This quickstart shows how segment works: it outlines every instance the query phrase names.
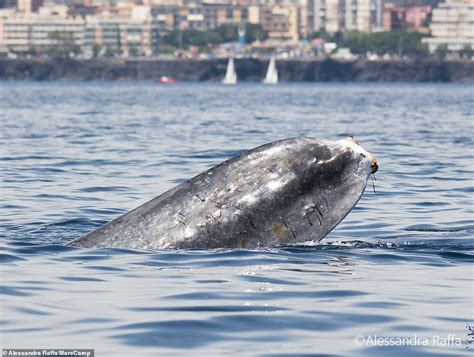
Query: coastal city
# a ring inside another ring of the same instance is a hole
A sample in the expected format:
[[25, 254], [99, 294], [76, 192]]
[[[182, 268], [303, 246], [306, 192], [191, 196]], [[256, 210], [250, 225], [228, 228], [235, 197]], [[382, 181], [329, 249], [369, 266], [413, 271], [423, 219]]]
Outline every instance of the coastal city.
[[0, 57], [9, 59], [22, 58], [49, 58], [64, 57], [80, 59], [105, 58], [141, 58], [174, 59], [265, 58], [272, 56], [279, 59], [331, 58], [338, 60], [353, 60], [361, 57], [371, 60], [401, 59], [416, 56], [439, 56], [468, 59], [472, 58], [474, 43], [474, 0], [219, 0], [0, 0]]

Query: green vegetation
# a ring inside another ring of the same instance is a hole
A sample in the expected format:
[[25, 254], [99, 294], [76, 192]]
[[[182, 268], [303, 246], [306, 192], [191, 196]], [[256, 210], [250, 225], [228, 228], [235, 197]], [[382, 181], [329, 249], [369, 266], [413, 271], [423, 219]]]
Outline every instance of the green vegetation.
[[329, 42], [333, 42], [337, 43], [339, 47], [346, 47], [350, 49], [353, 54], [365, 54], [369, 52], [375, 53], [381, 55], [386, 54], [411, 55], [425, 53], [426, 49], [421, 42], [421, 38], [426, 36], [426, 34], [415, 32], [398, 31], [390, 32], [377, 32], [369, 33], [354, 31], [350, 31], [345, 33], [339, 32], [332, 34], [322, 31], [311, 34], [310, 38], [322, 38]]
[[471, 45], [465, 45], [463, 49], [463, 50], [460, 51], [460, 55], [463, 57], [470, 58], [473, 56], [474, 56], [474, 51]]
[[190, 46], [194, 46], [203, 47], [209, 44], [216, 44], [221, 42], [220, 36], [214, 31], [183, 30], [183, 31], [178, 30], [174, 30], [169, 33], [165, 35], [162, 39], [164, 44], [172, 46], [178, 48], [187, 48]]
[[[246, 26], [246, 35], [245, 35], [247, 43], [252, 43], [257, 40], [262, 41], [268, 39], [268, 33], [263, 29], [261, 25], [247, 23]], [[224, 42], [229, 42], [236, 41], [238, 37], [238, 25], [223, 25], [216, 28], [215, 31], [219, 33]]]
[[93, 58], [95, 58], [99, 57], [99, 56], [101, 52], [101, 46], [99, 44], [95, 43], [94, 43], [92, 47], [92, 54]]
[[105, 47], [105, 48], [104, 52], [103, 57], [110, 58], [114, 57], [119, 56], [123, 53], [122, 52], [120, 49], [116, 48], [109, 47]]
[[324, 39], [328, 42], [332, 42], [339, 43], [341, 40], [343, 36], [343, 32], [339, 31], [333, 34], [329, 33], [324, 30], [320, 30], [322, 31], [316, 31], [309, 35], [309, 39], [320, 38]]
[[48, 48], [45, 52], [50, 57], [69, 57], [72, 55], [77, 55], [81, 52], [81, 48], [76, 44], [72, 33], [65, 31], [54, 31], [48, 33], [48, 39], [54, 44]]
[[137, 47], [133, 46], [132, 46], [130, 47], [129, 48], [129, 56], [134, 57], [138, 57], [139, 55], [139, 51]]
[[368, 52], [376, 53], [380, 55], [387, 54], [409, 55], [418, 54], [426, 51], [421, 42], [421, 38], [426, 36], [425, 34], [414, 32], [406, 32], [402, 31], [394, 32], [382, 32], [366, 33], [351, 31], [344, 34], [338, 44], [341, 47], [346, 47], [350, 49], [353, 54], [364, 54]]
[[435, 52], [439, 60], [444, 60], [446, 57], [448, 53], [448, 46], [446, 45], [438, 45]]
[[[194, 30], [174, 30], [162, 37], [162, 43], [165, 45], [181, 48], [187, 48], [190, 46], [196, 46], [201, 48], [209, 45], [213, 45], [228, 42], [237, 41], [238, 37], [238, 29], [237, 25], [223, 25], [211, 30], [204, 31]], [[263, 30], [261, 26], [253, 24], [246, 24], [246, 40], [248, 44], [257, 40], [265, 40], [268, 36], [267, 32]]]

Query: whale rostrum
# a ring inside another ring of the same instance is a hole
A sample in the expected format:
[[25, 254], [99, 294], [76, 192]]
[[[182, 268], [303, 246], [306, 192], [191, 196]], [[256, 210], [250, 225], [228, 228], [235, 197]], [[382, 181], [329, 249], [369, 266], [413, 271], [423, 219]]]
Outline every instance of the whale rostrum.
[[135, 209], [91, 232], [69, 243], [73, 246], [84, 247], [111, 247], [154, 250], [161, 249], [253, 248], [313, 240], [318, 241], [325, 237], [354, 207], [364, 192], [369, 175], [378, 169], [377, 161], [351, 137], [337, 141], [323, 141], [307, 137], [299, 137], [272, 142], [247, 151], [216, 166], [179, 185]]

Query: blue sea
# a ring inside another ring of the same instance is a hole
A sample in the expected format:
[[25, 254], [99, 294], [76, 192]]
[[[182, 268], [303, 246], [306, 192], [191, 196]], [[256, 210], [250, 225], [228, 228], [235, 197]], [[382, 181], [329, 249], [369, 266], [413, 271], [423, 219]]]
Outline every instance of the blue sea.
[[[474, 169], [473, 86], [453, 84], [283, 84], [269, 87], [259, 84], [181, 84], [165, 86], [147, 82], [0, 82], [0, 348], [93, 348], [97, 356], [220, 355], [259, 356], [448, 356], [473, 355]], [[83, 249], [68, 247], [65, 243], [142, 204], [187, 179], [244, 150], [273, 140], [302, 135], [335, 141], [353, 134], [363, 147], [378, 157], [379, 170], [355, 209], [321, 242], [254, 250], [135, 251], [120, 249]]]

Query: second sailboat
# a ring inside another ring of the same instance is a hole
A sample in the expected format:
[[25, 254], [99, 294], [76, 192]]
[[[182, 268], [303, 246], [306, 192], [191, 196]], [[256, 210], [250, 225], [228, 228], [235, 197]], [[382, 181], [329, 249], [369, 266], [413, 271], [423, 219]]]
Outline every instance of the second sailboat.
[[229, 59], [229, 61], [227, 67], [225, 78], [222, 81], [223, 84], [236, 84], [237, 82], [237, 77], [234, 64], [234, 60], [231, 56]]
[[265, 79], [261, 83], [268, 84], [277, 84], [278, 82], [278, 72], [277, 72], [275, 56], [273, 55], [272, 55], [270, 60]]

